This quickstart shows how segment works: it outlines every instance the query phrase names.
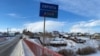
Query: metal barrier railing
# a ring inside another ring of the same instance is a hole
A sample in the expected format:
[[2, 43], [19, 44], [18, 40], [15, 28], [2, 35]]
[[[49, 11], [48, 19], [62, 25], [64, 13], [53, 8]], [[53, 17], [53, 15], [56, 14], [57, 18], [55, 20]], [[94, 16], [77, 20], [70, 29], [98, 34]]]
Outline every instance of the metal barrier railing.
[[[63, 56], [47, 48], [37, 44], [26, 39], [24, 39], [24, 41], [28, 46], [31, 50], [36, 56]], [[44, 51], [43, 52], [43, 50], [44, 50]]]

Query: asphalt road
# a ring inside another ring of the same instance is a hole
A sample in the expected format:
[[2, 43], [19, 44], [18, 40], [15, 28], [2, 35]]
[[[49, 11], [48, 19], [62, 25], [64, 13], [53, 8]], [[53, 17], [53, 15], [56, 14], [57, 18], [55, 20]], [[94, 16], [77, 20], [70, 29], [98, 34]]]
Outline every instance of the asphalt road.
[[0, 56], [10, 56], [10, 55], [12, 52], [14, 48], [20, 39], [18, 36], [17, 38], [13, 38], [10, 40], [9, 40], [5, 43], [1, 45], [0, 46]]

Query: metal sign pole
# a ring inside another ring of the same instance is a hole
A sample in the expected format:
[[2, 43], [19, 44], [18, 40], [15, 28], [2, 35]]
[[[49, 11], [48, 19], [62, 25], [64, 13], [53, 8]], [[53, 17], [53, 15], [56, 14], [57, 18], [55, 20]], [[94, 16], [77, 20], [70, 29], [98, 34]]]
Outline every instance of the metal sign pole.
[[58, 5], [45, 3], [41, 2], [40, 5], [40, 12], [39, 16], [44, 17], [43, 30], [43, 48], [42, 55], [46, 54], [44, 49], [45, 45], [45, 36], [46, 38], [45, 34], [46, 36], [45, 28], [46, 18], [45, 17], [57, 18], [58, 16]]
[[44, 51], [45, 43], [45, 26], [46, 18], [44, 17], [43, 29], [43, 34], [44, 32], [43, 37], [43, 54], [41, 55], [44, 55]]

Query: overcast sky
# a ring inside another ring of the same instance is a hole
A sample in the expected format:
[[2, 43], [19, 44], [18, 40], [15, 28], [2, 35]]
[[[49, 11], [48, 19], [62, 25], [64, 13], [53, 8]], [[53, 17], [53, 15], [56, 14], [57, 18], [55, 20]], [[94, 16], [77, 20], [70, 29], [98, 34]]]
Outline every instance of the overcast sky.
[[51, 3], [51, 4], [55, 4], [59, 5], [58, 18], [47, 18], [46, 21], [46, 31], [53, 31], [55, 30], [67, 32], [100, 32], [99, 30], [100, 28], [100, 0], [0, 0], [0, 31], [6, 31], [6, 28], [9, 28], [13, 31], [22, 31], [22, 29], [27, 28], [29, 30], [34, 32], [43, 31], [43, 17], [39, 17], [40, 2]]

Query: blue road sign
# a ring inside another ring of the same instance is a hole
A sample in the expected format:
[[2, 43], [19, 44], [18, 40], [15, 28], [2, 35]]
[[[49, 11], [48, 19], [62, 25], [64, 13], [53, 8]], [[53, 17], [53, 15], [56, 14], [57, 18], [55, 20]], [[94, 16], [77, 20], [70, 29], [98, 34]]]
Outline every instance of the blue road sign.
[[45, 3], [40, 3], [40, 16], [43, 17], [48, 17], [57, 18], [58, 16], [58, 5]]

